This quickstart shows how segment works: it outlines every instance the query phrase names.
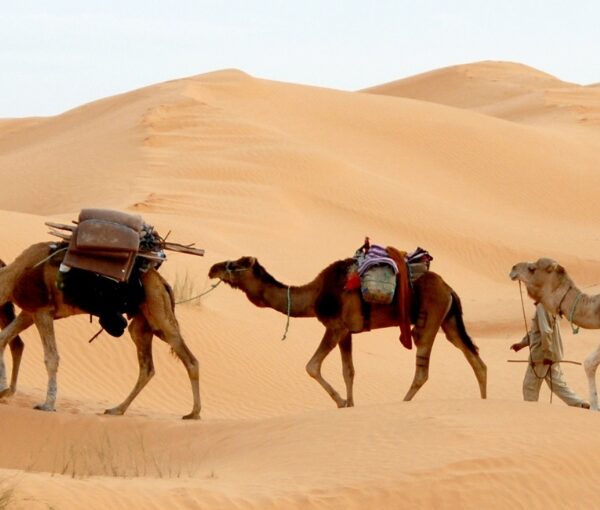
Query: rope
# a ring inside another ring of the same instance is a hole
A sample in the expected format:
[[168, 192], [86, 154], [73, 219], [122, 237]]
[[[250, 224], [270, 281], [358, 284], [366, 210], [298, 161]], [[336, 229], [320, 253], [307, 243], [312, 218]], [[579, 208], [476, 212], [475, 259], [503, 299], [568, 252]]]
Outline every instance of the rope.
[[568, 319], [570, 323], [571, 328], [573, 335], [575, 335], [579, 333], [580, 326], [574, 326], [573, 319], [574, 314], [578, 303], [581, 298], [584, 295], [580, 292], [579, 292], [575, 299], [570, 311]]
[[[88, 343], [90, 343], [96, 339], [104, 330], [104, 328], [101, 328], [89, 341]], [[90, 317], [91, 319], [91, 316]]]
[[522, 311], [526, 335], [528, 339], [528, 345], [530, 341], [529, 330], [527, 326], [527, 320], [525, 311], [523, 295], [522, 290], [522, 284], [521, 280], [518, 280], [519, 284], [520, 297], [521, 299]]
[[291, 307], [291, 288], [289, 285], [287, 288], [287, 320], [285, 329], [284, 334], [281, 340], [282, 341], [286, 339], [289, 328], [290, 321]]
[[535, 363], [531, 359], [531, 341], [528, 329], [523, 296], [522, 289], [521, 280], [519, 280], [519, 288], [522, 307], [522, 311], [526, 333], [528, 340], [529, 358], [529, 362], [531, 367], [534, 374], [537, 379], [545, 379], [550, 372], [550, 402], [552, 405], [553, 389], [552, 373], [551, 369], [553, 364], [549, 365], [544, 375], [540, 377], [537, 373], [535, 367]]
[[33, 268], [35, 268], [54, 257], [57, 254], [67, 250], [68, 248], [69, 247], [65, 247], [55, 251], [52, 253], [47, 257], [43, 259], [33, 266]]
[[[207, 290], [198, 295], [192, 297], [184, 300], [178, 301], [174, 304], [180, 304], [188, 302], [193, 300], [198, 299], [211, 292], [219, 285], [224, 281], [221, 278], [216, 284], [212, 284], [210, 289]], [[228, 273], [241, 272], [248, 270], [248, 268], [243, 268], [233, 269], [230, 267], [231, 263], [230, 261], [227, 261], [226, 266], [226, 270]]]
[[198, 299], [214, 290], [217, 286], [221, 284], [223, 280], [220, 280], [216, 283], [211, 285], [211, 288], [198, 295], [192, 297], [187, 299], [181, 300], [176, 302], [176, 304], [180, 304], [188, 302], [193, 300]]

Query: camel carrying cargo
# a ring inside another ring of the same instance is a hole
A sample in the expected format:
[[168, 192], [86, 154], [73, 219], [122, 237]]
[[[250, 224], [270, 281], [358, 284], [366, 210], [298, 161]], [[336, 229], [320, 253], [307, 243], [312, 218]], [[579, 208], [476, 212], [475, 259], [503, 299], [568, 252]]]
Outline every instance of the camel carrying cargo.
[[[429, 360], [436, 335], [441, 328], [447, 339], [462, 352], [477, 378], [481, 398], [487, 398], [487, 367], [479, 355], [478, 349], [467, 332], [463, 319], [462, 306], [458, 294], [436, 273], [428, 269], [431, 256], [419, 249], [413, 253], [418, 256], [410, 261], [423, 265], [414, 268], [416, 279], [410, 279], [406, 253], [388, 245], [384, 253], [395, 262], [399, 272], [393, 300], [386, 304], [366, 302], [363, 297], [355, 257], [332, 262], [310, 282], [304, 285], [288, 285], [276, 280], [252, 255], [216, 263], [209, 269], [209, 276], [224, 282], [234, 289], [241, 290], [254, 306], [271, 308], [290, 317], [315, 317], [326, 329], [319, 346], [306, 366], [307, 373], [317, 381], [339, 407], [354, 407], [353, 387], [354, 369], [352, 354], [353, 335], [379, 328], [400, 327], [400, 342], [408, 349], [412, 349], [413, 339], [416, 346], [415, 371], [413, 381], [403, 400], [410, 401], [427, 380], [429, 372]], [[346, 399], [320, 374], [323, 361], [337, 345], [340, 349], [342, 360], [342, 372], [346, 389]]]
[[[152, 339], [155, 335], [168, 344], [187, 369], [193, 396], [193, 409], [184, 418], [199, 419], [200, 403], [198, 362], [183, 340], [174, 311], [175, 302], [171, 288], [157, 270], [166, 259], [165, 250], [200, 255], [204, 254], [203, 250], [166, 241], [138, 216], [101, 209], [83, 209], [74, 225], [47, 223], [51, 228], [50, 233], [60, 238], [60, 242], [42, 242], [30, 246], [10, 264], [0, 269], [0, 323], [6, 326], [0, 332], [0, 397], [11, 396], [15, 391], [23, 346], [18, 334], [35, 323], [42, 340], [48, 379], [46, 401], [34, 407], [48, 412], [56, 409], [58, 357], [53, 320], [79, 314], [98, 315], [102, 327], [113, 336], [121, 336], [126, 326], [136, 346], [139, 369], [138, 380], [127, 398], [116, 407], [106, 410], [107, 414], [122, 415], [154, 374], [152, 355]], [[7, 382], [3, 355], [7, 343], [11, 346], [13, 365], [10, 387]], [[21, 311], [15, 318], [13, 304], [20, 307]]]
[[57, 276], [57, 286], [63, 293], [67, 301], [80, 306], [92, 315], [98, 316], [103, 329], [112, 336], [120, 337], [128, 324], [123, 315], [133, 315], [144, 297], [139, 275], [151, 268], [158, 269], [166, 259], [165, 249], [203, 256], [204, 250], [165, 241], [152, 226], [144, 222], [140, 216], [106, 209], [83, 209], [79, 215], [78, 221], [71, 226], [52, 222], [45, 223], [51, 228], [49, 233], [63, 239], [56, 247], [56, 253], [65, 252]]

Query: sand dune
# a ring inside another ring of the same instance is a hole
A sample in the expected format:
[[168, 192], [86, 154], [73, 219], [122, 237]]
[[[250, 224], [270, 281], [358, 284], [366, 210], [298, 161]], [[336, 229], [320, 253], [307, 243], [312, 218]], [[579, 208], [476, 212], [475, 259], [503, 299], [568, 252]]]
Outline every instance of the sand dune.
[[[161, 271], [171, 281], [191, 277], [196, 294], [208, 288], [207, 271], [214, 262], [253, 254], [277, 278], [292, 285], [308, 282], [331, 261], [352, 255], [365, 236], [409, 250], [422, 245], [434, 254], [433, 266], [462, 297], [466, 323], [489, 367], [489, 400], [480, 402], [475, 378], [460, 352], [439, 336], [434, 347], [429, 381], [409, 404], [401, 401], [412, 380], [415, 354], [400, 347], [397, 331], [375, 331], [355, 338], [356, 408], [340, 411], [303, 369], [322, 336], [322, 327], [311, 319], [293, 319], [287, 340], [281, 342], [286, 316], [253, 306], [240, 292], [221, 286], [198, 302], [176, 308], [186, 342], [201, 361], [202, 422], [185, 424], [178, 419], [192, 406], [186, 371], [159, 341], [154, 348], [156, 375], [122, 419], [98, 415], [124, 398], [138, 376], [135, 350], [127, 335], [117, 340], [102, 334], [92, 345], [86, 342], [99, 328], [83, 316], [57, 322], [60, 354], [58, 413], [46, 414], [30, 410], [44, 395], [46, 381], [41, 344], [34, 330], [25, 332], [26, 349], [18, 394], [0, 406], [0, 427], [6, 440], [0, 444], [0, 492], [14, 487], [10, 504], [17, 508], [195, 508], [507, 508], [589, 507], [600, 466], [589, 452], [596, 447], [597, 414], [548, 403], [547, 389], [538, 405], [521, 403], [520, 387], [524, 366], [507, 363], [509, 345], [524, 335], [518, 289], [506, 276], [513, 263], [547, 254], [561, 261], [579, 284], [594, 293], [600, 281], [599, 239], [595, 220], [600, 210], [594, 191], [600, 189], [597, 87], [572, 85], [525, 66], [483, 63], [444, 69], [356, 93], [261, 80], [234, 69], [159, 84], [85, 105], [55, 117], [0, 120], [0, 229], [0, 257], [9, 262], [33, 241], [49, 239], [43, 224], [48, 219], [71, 221], [82, 207], [109, 207], [138, 213], [175, 241], [194, 242], [208, 250], [203, 259], [173, 253]], [[594, 331], [572, 336], [565, 322], [563, 329], [568, 359], [581, 360], [598, 342]], [[339, 390], [343, 386], [338, 355], [332, 352], [323, 373]], [[567, 364], [564, 369], [568, 382], [582, 395], [587, 391], [582, 368]]]
[[548, 74], [521, 64], [488, 61], [449, 67], [365, 89], [364, 92], [400, 97], [412, 98], [471, 110], [512, 121], [552, 129], [569, 127], [577, 129], [579, 135], [586, 130], [593, 129], [596, 137], [600, 122], [600, 95], [596, 85], [583, 86], [562, 81]]

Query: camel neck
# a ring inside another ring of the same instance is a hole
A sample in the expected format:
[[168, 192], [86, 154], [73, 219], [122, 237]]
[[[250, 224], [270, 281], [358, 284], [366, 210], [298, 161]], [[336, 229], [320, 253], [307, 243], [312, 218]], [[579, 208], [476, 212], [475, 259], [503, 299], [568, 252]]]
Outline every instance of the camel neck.
[[594, 329], [600, 327], [600, 296], [589, 296], [572, 284], [564, 296], [562, 300], [558, 305], [558, 311], [574, 324], [581, 327]]
[[[575, 301], [574, 301], [577, 296], [581, 294], [581, 292], [574, 285], [570, 284], [564, 292], [561, 297], [556, 308], [557, 314], [561, 316], [568, 316], [569, 313]], [[572, 303], [570, 307], [566, 306], [568, 302]], [[556, 295], [560, 295], [560, 291], [557, 291]]]
[[310, 285], [299, 286], [289, 286], [276, 282], [266, 282], [258, 280], [249, 285], [242, 287], [249, 300], [257, 306], [271, 308], [281, 313], [288, 315], [288, 310], [291, 317], [315, 317], [315, 312], [314, 308], [315, 294]]

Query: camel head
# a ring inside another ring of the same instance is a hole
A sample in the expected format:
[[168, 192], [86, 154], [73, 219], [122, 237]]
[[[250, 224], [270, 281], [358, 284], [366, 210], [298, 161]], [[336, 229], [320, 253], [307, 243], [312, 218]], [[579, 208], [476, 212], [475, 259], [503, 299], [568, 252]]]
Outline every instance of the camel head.
[[528, 294], [535, 302], [542, 302], [546, 305], [549, 301], [550, 296], [560, 287], [564, 285], [565, 281], [568, 277], [563, 267], [554, 260], [549, 258], [541, 258], [534, 262], [522, 262], [513, 266], [509, 276], [514, 281], [520, 281], [524, 283], [527, 289]]
[[234, 288], [239, 288], [250, 269], [250, 274], [258, 263], [255, 257], [244, 256], [234, 261], [226, 261], [214, 264], [209, 271], [209, 278], [218, 278]]

